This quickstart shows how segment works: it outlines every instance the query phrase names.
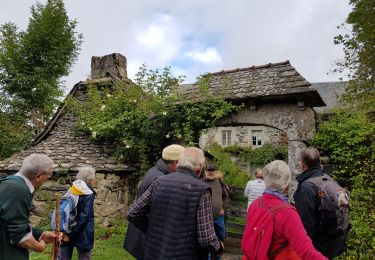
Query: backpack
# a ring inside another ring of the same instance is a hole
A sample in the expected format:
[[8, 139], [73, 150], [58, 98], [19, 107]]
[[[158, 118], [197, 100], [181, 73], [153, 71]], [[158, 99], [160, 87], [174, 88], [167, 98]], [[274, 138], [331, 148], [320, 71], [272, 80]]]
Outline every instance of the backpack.
[[304, 182], [315, 184], [318, 188], [318, 195], [320, 199], [320, 205], [319, 209], [321, 216], [319, 225], [320, 233], [326, 236], [335, 237], [343, 235], [346, 235], [350, 228], [349, 213], [349, 197], [346, 191], [336, 182], [330, 177], [326, 173], [322, 176], [314, 177], [307, 180]]
[[[246, 255], [246, 259], [253, 260], [260, 259], [258, 260], [269, 259], [268, 253], [271, 243], [273, 235], [274, 221], [274, 214], [279, 211], [286, 208], [295, 208], [284, 203], [271, 208], [263, 205], [262, 196], [253, 202], [257, 204], [257, 209], [254, 211], [248, 211], [245, 230], [243, 236], [241, 247], [242, 252]], [[286, 243], [283, 243], [276, 251], [272, 253], [273, 258], [285, 248], [289, 244], [286, 240]]]
[[[74, 195], [69, 192], [69, 191], [61, 198], [60, 203], [60, 207], [59, 211], [60, 217], [60, 232], [67, 234], [71, 233], [74, 227], [76, 226], [77, 222], [77, 207], [79, 195]], [[51, 227], [54, 231], [56, 228], [56, 221], [55, 217], [56, 209], [54, 209], [51, 214]]]

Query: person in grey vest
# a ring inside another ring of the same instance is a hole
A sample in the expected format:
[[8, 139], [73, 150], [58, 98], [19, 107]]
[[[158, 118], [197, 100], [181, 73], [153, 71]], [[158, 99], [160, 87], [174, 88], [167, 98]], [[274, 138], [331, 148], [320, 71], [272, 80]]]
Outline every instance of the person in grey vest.
[[203, 170], [205, 158], [202, 150], [194, 147], [189, 147], [182, 152], [177, 165], [178, 167], [176, 172], [157, 178], [151, 185], [129, 208], [126, 218], [140, 229], [147, 232], [147, 238], [145, 246], [145, 259], [207, 259], [209, 250], [215, 251], [216, 254], [221, 254], [223, 247], [216, 236], [213, 226], [212, 203], [210, 188], [203, 182], [199, 178]]
[[[223, 183], [224, 176], [222, 172], [217, 170], [213, 164], [208, 164], [205, 171], [203, 181], [211, 188], [212, 194], [212, 198], [214, 223], [214, 227], [217, 238], [218, 237], [219, 241], [223, 242], [226, 238], [225, 211], [225, 204], [229, 198], [229, 189], [227, 185]], [[212, 257], [210, 253], [209, 259], [219, 260], [222, 258], [219, 256], [213, 256]]]
[[257, 168], [255, 174], [256, 179], [255, 180], [251, 180], [248, 182], [244, 191], [244, 195], [248, 198], [248, 204], [247, 208], [249, 209], [250, 206], [254, 200], [262, 196], [263, 192], [265, 189], [265, 184], [263, 180], [263, 174], [261, 169]]
[[294, 194], [295, 206], [301, 218], [303, 224], [316, 249], [330, 259], [340, 254], [342, 239], [341, 237], [327, 237], [323, 230], [320, 230], [321, 214], [319, 209], [320, 205], [320, 199], [318, 195], [318, 187], [310, 182], [306, 182], [308, 179], [324, 175], [320, 162], [320, 152], [315, 148], [310, 147], [301, 151], [300, 156], [300, 164], [302, 171], [302, 173], [296, 177], [298, 184], [296, 192]]
[[[156, 165], [147, 172], [144, 177], [140, 183], [137, 193], [136, 198], [139, 198], [149, 187], [153, 181], [160, 177], [176, 171], [177, 167], [178, 160], [182, 151], [185, 149], [179, 145], [173, 144], [164, 148], [162, 152], [162, 158], [157, 161]], [[144, 254], [145, 240], [146, 238], [144, 233], [131, 223], [129, 223], [127, 231], [124, 242], [124, 249], [128, 251], [134, 257], [139, 260], [144, 258]]]

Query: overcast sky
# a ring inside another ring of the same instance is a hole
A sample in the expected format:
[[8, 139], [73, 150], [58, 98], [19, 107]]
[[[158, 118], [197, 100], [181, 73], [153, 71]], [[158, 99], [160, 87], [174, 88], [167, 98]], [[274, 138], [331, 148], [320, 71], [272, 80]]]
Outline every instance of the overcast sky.
[[[171, 66], [175, 74], [187, 76], [186, 83], [194, 82], [196, 76], [208, 72], [279, 62], [287, 60], [310, 82], [339, 80], [339, 75], [327, 72], [333, 69], [335, 60], [343, 56], [342, 47], [333, 45], [333, 37], [338, 34], [337, 26], [344, 22], [350, 10], [347, 0], [187, 0], [65, 0], [68, 15], [78, 21], [77, 31], [83, 34], [84, 42], [78, 59], [66, 81], [68, 90], [77, 82], [86, 79], [90, 72], [90, 56], [100, 56], [115, 52], [123, 53], [128, 59], [128, 74], [131, 79], [143, 62], [150, 68], [161, 68], [167, 65]], [[22, 30], [26, 28], [30, 14], [30, 7], [36, 0], [0, 0], [0, 24], [11, 21], [17, 24]], [[45, 4], [46, 0], [39, 1]]]

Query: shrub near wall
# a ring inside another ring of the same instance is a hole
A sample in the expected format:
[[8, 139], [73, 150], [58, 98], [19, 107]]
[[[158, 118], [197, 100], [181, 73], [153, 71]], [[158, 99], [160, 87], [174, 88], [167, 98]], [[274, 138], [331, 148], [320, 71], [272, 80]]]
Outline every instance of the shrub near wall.
[[208, 149], [208, 150], [214, 157], [215, 164], [220, 170], [224, 172], [225, 180], [228, 184], [241, 187], [244, 187], [249, 179], [249, 176], [235, 163], [231, 159], [231, 157], [238, 157], [241, 161], [245, 163], [256, 164], [265, 164], [269, 163], [274, 160], [282, 160], [287, 161], [288, 154], [287, 147], [274, 147], [270, 145], [265, 145], [259, 148], [253, 149], [250, 147], [241, 147], [233, 145], [232, 146], [222, 147], [216, 144], [212, 144]]
[[364, 112], [337, 110], [325, 121], [320, 123], [316, 134], [312, 143], [329, 156], [331, 162], [338, 165], [338, 170], [334, 172], [334, 178], [339, 181], [342, 186], [349, 188], [351, 201], [350, 204], [351, 210], [350, 214], [352, 225], [352, 229], [349, 233], [348, 240], [348, 251], [342, 256], [342, 259], [372, 259], [375, 254], [375, 173], [374, 165], [375, 151], [374, 139], [375, 133], [375, 126], [374, 117]]
[[224, 148], [224, 151], [228, 152], [239, 157], [241, 161], [245, 163], [258, 164], [267, 164], [274, 160], [283, 160], [287, 162], [288, 158], [288, 150], [286, 146], [274, 147], [269, 144], [264, 145], [264, 146], [254, 149], [250, 147], [229, 146]]

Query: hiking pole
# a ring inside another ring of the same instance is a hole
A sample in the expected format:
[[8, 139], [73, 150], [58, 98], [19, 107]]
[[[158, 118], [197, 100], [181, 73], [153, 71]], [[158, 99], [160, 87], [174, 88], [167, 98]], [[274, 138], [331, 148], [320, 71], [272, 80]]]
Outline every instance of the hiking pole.
[[56, 194], [55, 214], [55, 233], [57, 236], [55, 239], [54, 243], [52, 245], [51, 260], [56, 260], [57, 258], [58, 251], [59, 247], [60, 226], [60, 216], [59, 212], [60, 208], [60, 199], [58, 194]]

